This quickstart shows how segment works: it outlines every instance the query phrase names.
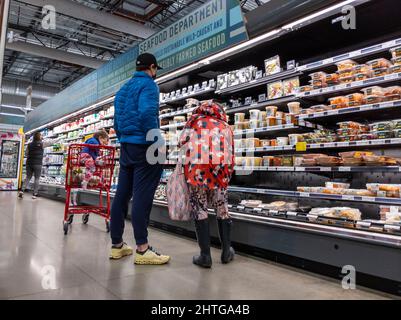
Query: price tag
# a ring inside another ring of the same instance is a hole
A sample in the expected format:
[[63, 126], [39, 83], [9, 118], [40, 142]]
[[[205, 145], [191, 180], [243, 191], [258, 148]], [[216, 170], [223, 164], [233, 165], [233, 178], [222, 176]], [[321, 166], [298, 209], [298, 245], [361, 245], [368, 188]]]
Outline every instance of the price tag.
[[281, 167], [281, 169], [280, 167], [281, 171], [293, 171], [293, 167]]
[[338, 142], [337, 145], [338, 146], [340, 147], [345, 146], [349, 146], [349, 143], [347, 142]]
[[358, 221], [357, 224], [358, 226], [363, 227], [369, 228], [371, 225], [371, 223], [369, 222]]
[[296, 145], [296, 150], [297, 152], [301, 152], [306, 151], [307, 147], [307, 146], [306, 142], [297, 142]]
[[374, 201], [375, 198], [373, 197], [363, 196], [362, 199], [362, 201], [366, 202], [370, 202]]
[[276, 210], [269, 210], [269, 214], [270, 213], [274, 215], [274, 214], [278, 214], [278, 211]]
[[254, 208], [253, 210], [257, 212], [260, 212], [264, 209], [262, 208]]
[[297, 216], [297, 212], [293, 212], [289, 211], [286, 213], [288, 216]]
[[[304, 172], [305, 171], [305, 167], [297, 167], [296, 166], [295, 171]], [[401, 168], [400, 166], [400, 170], [401, 172]]]
[[339, 167], [338, 170], [344, 172], [350, 172], [351, 171], [351, 167]]
[[330, 172], [333, 170], [329, 167], [321, 167], [320, 170], [322, 172]]
[[335, 90], [336, 90], [339, 89], [337, 90], [345, 89], [347, 87], [346, 84], [340, 84], [342, 85], [337, 85]]
[[245, 207], [243, 206], [237, 206], [237, 209], [240, 210], [245, 210]]
[[311, 219], [312, 220], [317, 220], [318, 218], [318, 216], [317, 215], [307, 214], [307, 218]]
[[343, 200], [347, 200], [351, 201], [355, 200], [355, 197], [351, 195], [343, 195], [342, 198]]
[[301, 197], [309, 197], [310, 195], [310, 193], [304, 192], [300, 192], [299, 195]]
[[387, 230], [394, 230], [398, 231], [400, 230], [400, 226], [394, 225], [384, 225], [384, 229]]

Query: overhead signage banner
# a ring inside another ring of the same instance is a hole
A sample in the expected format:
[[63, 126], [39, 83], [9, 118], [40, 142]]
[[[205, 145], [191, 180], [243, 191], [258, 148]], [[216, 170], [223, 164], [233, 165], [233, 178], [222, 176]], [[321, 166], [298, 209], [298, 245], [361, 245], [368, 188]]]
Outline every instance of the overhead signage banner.
[[25, 132], [34, 129], [87, 106], [116, 93], [126, 81], [130, 79], [135, 70], [135, 62], [138, 55], [144, 52], [154, 53], [163, 69], [159, 74], [164, 74], [199, 60], [233, 45], [248, 39], [240, 4], [237, 0], [211, 0], [178, 21], [135, 46], [125, 53], [107, 63], [45, 102], [28, 114], [24, 128]]

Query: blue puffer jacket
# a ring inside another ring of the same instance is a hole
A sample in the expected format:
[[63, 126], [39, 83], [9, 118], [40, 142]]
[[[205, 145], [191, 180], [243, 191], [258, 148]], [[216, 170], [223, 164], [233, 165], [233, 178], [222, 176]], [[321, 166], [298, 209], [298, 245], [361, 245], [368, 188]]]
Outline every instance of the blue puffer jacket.
[[[95, 161], [98, 156], [98, 149], [88, 147], [84, 147], [82, 151], [82, 153], [88, 153]], [[84, 142], [84, 144], [99, 145], [100, 145], [100, 141], [93, 137], [88, 139]]]
[[[146, 72], [135, 72], [133, 77], [117, 92], [115, 99], [115, 106], [114, 127], [119, 141], [123, 143], [140, 144], [150, 144], [156, 140], [147, 141], [146, 136], [149, 130], [160, 128], [159, 119], [159, 88], [152, 78]], [[160, 134], [160, 130], [158, 130], [158, 137]]]

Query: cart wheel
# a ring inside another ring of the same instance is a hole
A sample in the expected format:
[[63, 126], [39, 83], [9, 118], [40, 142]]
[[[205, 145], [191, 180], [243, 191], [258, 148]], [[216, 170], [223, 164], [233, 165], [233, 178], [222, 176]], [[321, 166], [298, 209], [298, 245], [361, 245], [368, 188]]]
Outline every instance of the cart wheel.
[[64, 234], [65, 235], [67, 235], [69, 227], [69, 223], [68, 222], [64, 222], [63, 226]]
[[110, 231], [110, 221], [106, 220], [106, 232], [109, 233]]
[[85, 214], [82, 216], [82, 220], [83, 224], [87, 224], [89, 219], [89, 214]]
[[70, 214], [67, 221], [69, 223], [67, 224], [72, 224], [74, 215], [72, 214]]

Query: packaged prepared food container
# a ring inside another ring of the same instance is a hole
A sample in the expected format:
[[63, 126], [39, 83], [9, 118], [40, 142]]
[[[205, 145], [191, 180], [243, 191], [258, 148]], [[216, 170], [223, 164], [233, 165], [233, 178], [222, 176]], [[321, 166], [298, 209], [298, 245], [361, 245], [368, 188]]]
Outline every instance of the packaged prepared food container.
[[371, 69], [389, 68], [391, 66], [391, 62], [389, 60], [382, 58], [378, 58], [380, 59], [375, 59], [368, 62], [366, 64], [371, 66], [373, 68]]
[[256, 148], [260, 147], [260, 139], [256, 138], [249, 138], [247, 139], [246, 140], [246, 148]]
[[353, 68], [353, 70], [356, 74], [361, 73], [371, 73], [372, 71], [372, 67], [370, 65], [364, 64], [358, 64], [360, 65], [355, 65]]
[[186, 117], [184, 116], [176, 116], [173, 118], [173, 122], [177, 123], [181, 123], [186, 121]]
[[351, 107], [360, 106], [364, 104], [364, 102], [358, 101], [351, 101], [348, 103], [348, 107]]
[[283, 146], [288, 145], [289, 141], [289, 138], [287, 137], [277, 137], [277, 140], [278, 146]]
[[347, 69], [345, 70], [336, 72], [340, 75], [339, 76], [340, 79], [346, 77], [350, 77], [355, 75], [355, 71], [352, 69]]
[[395, 47], [397, 48], [393, 48], [389, 50], [391, 53], [393, 58], [396, 58], [401, 57], [401, 47]]
[[369, 104], [380, 103], [384, 101], [384, 96], [380, 95], [369, 95], [365, 97], [366, 104]]
[[377, 139], [388, 139], [393, 137], [393, 131], [377, 131], [373, 133], [376, 135]]
[[269, 75], [277, 73], [281, 71], [280, 57], [277, 55], [273, 57], [265, 60], [264, 62], [266, 75]]
[[283, 118], [284, 116], [284, 112], [282, 111], [277, 111], [276, 114], [276, 118]]
[[346, 166], [360, 166], [364, 164], [363, 159], [361, 158], [343, 158], [343, 165]]
[[274, 147], [278, 145], [277, 140], [278, 139], [271, 139], [270, 142], [270, 146]]
[[291, 102], [287, 104], [289, 111], [290, 114], [300, 114], [301, 112], [301, 107], [299, 102]]
[[261, 205], [262, 205], [262, 201], [260, 200], [242, 200], [240, 204], [246, 207], [256, 208], [257, 207]]
[[285, 118], [280, 118], [276, 117], [276, 125], [282, 125], [286, 124], [286, 122]]
[[235, 160], [235, 166], [242, 166], [243, 160], [243, 158], [241, 157], [237, 157], [236, 155], [234, 162]]
[[286, 114], [285, 116], [285, 120], [286, 124], [295, 124], [296, 122], [296, 118], [294, 114]]
[[263, 158], [261, 157], [250, 157], [250, 166], [257, 167], [262, 165]]
[[401, 138], [401, 129], [395, 129], [394, 131], [393, 129], [394, 138]]
[[250, 120], [258, 120], [259, 116], [261, 111], [257, 109], [251, 109], [253, 110], [249, 110], [250, 118]]
[[327, 74], [326, 77], [326, 83], [329, 84], [333, 85], [338, 83], [339, 81], [339, 75], [337, 73], [333, 73], [331, 74]]
[[339, 72], [340, 71], [351, 69], [358, 64], [355, 61], [348, 59], [347, 60], [341, 61], [337, 63], [336, 64]]
[[266, 117], [274, 117], [276, 116], [277, 108], [278, 110], [277, 106], [267, 106], [266, 109]]
[[377, 95], [381, 96], [384, 95], [385, 91], [385, 89], [381, 87], [377, 86], [371, 86], [373, 87], [368, 87], [361, 90], [364, 94], [366, 96], [373, 95]]
[[276, 124], [276, 117], [274, 116], [269, 116], [266, 118], [266, 122], [267, 126], [275, 126]]
[[320, 166], [337, 166], [341, 165], [342, 161], [341, 158], [337, 157], [329, 156], [325, 156], [327, 157], [320, 157], [316, 159], [317, 165]]
[[317, 87], [320, 88], [327, 87], [327, 82], [322, 80], [311, 80], [309, 81], [313, 88]]
[[348, 183], [332, 182], [326, 182], [325, 184], [326, 188], [337, 188], [348, 189], [350, 188], [350, 184]]
[[327, 73], [321, 71], [317, 71], [319, 72], [315, 72], [308, 75], [310, 76], [312, 80], [321, 80], [325, 81], [327, 76]]
[[384, 121], [380, 122], [377, 122], [370, 124], [370, 130], [373, 131], [388, 131], [392, 130], [393, 126], [393, 122], [391, 121]]
[[273, 160], [273, 166], [280, 166], [284, 165], [282, 163], [282, 157], [274, 157]]
[[401, 71], [401, 64], [396, 64], [394, 65], [388, 69], [389, 74], [400, 73]]
[[261, 141], [261, 145], [262, 147], [266, 147], [270, 146], [270, 140], [266, 139], [262, 139]]
[[383, 76], [389, 74], [389, 68], [385, 67], [387, 68], [380, 68], [374, 69], [373, 73], [373, 77], [378, 77]]
[[401, 65], [401, 57], [396, 57], [398, 58], [393, 58], [392, 61], [393, 64], [396, 65]]
[[364, 73], [357, 73], [356, 75], [355, 73], [354, 79], [355, 77], [355, 81], [362, 81], [368, 79], [372, 77], [372, 74]]
[[364, 101], [365, 96], [361, 93], [352, 93], [354, 94], [347, 95], [346, 98], [351, 102], [355, 101], [363, 103]]
[[347, 97], [343, 96], [336, 96], [338, 97], [333, 97], [328, 99], [328, 100], [330, 103], [330, 105], [341, 105], [346, 106], [348, 104], [349, 100]]
[[377, 139], [377, 135], [373, 133], [362, 133], [364, 134], [359, 134], [360, 138], [360, 140], [372, 140]]
[[257, 119], [251, 119], [249, 122], [249, 128], [252, 129], [257, 129], [259, 125], [259, 123]]
[[340, 122], [336, 124], [341, 128], [339, 129], [360, 129], [365, 126], [360, 123], [352, 121], [343, 121], [345, 122]]
[[245, 113], [235, 113], [234, 116], [234, 122], [236, 123], [240, 122], [244, 122], [245, 120]]
[[258, 118], [259, 121], [266, 121], [267, 113], [266, 111], [260, 111]]
[[299, 77], [294, 77], [296, 78], [286, 79], [288, 80], [283, 80], [283, 85], [284, 95], [290, 95], [296, 93], [300, 86], [300, 82]]
[[263, 128], [267, 127], [267, 121], [258, 121], [258, 128]]
[[392, 125], [393, 129], [398, 130], [396, 129], [401, 129], [401, 119], [397, 119], [392, 121]]
[[348, 152], [343, 152], [339, 153], [339, 156], [343, 158], [352, 158], [350, 157], [358, 158], [362, 158], [364, 156], [372, 156], [373, 154], [373, 152], [367, 151], [346, 151]]
[[283, 85], [282, 81], [276, 81], [278, 82], [271, 83], [267, 85], [268, 93], [268, 99], [274, 99], [279, 98], [283, 96]]
[[274, 156], [264, 156], [263, 159], [263, 166], [268, 166], [266, 167], [274, 166], [274, 164], [273, 159], [274, 161]]
[[247, 122], [238, 122], [234, 124], [234, 129], [235, 131], [240, 130], [244, 130], [249, 129], [250, 125], [248, 120]]
[[353, 75], [351, 76], [343, 76], [345, 77], [340, 76], [339, 79], [340, 83], [349, 83], [355, 81], [355, 76]]
[[305, 86], [298, 87], [300, 88], [298, 89], [300, 93], [305, 92], [312, 91], [313, 90], [313, 86], [309, 85], [305, 85]]
[[292, 167], [293, 165], [293, 156], [287, 155], [286, 156], [282, 156], [282, 166], [288, 167]]
[[390, 95], [387, 95], [384, 97], [384, 101], [393, 101], [400, 100], [401, 98], [401, 94], [394, 94]]
[[401, 94], [401, 86], [392, 86], [390, 87], [384, 88], [384, 95], [387, 96], [385, 95]]
[[296, 143], [301, 142], [304, 140], [303, 137], [303, 135], [299, 134], [289, 134], [288, 139], [289, 137], [289, 145], [296, 145]]

